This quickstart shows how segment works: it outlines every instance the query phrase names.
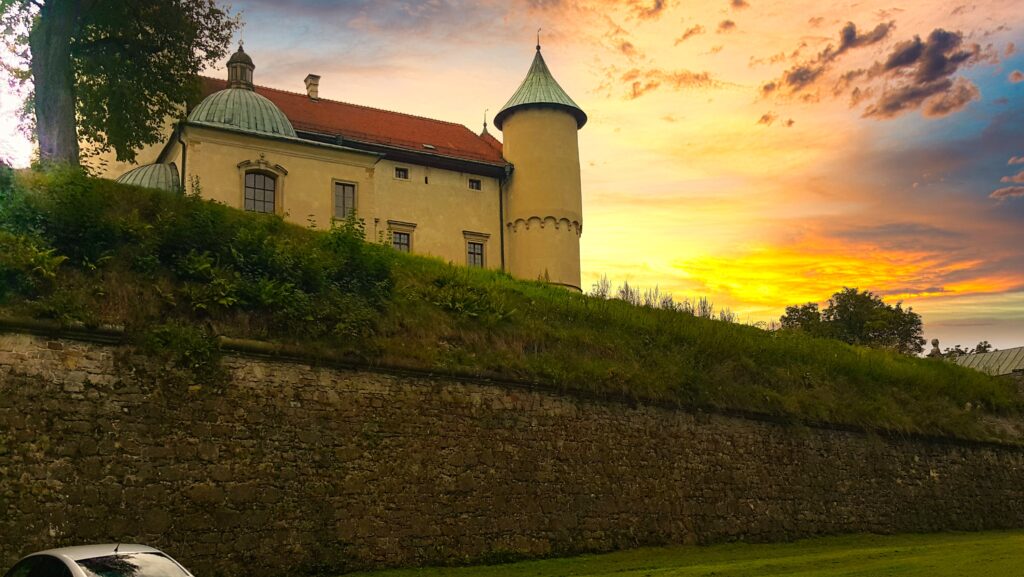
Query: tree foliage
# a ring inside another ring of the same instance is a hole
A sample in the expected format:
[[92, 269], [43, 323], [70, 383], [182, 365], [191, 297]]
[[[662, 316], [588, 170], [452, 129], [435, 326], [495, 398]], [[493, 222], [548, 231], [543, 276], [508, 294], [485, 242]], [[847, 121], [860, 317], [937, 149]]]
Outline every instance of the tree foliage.
[[962, 356], [992, 352], [996, 349], [986, 340], [980, 341], [974, 348], [970, 348], [957, 344], [952, 347], [947, 347], [940, 351], [939, 348], [938, 339], [932, 340], [933, 348], [928, 356], [941, 358], [952, 359]]
[[7, 64], [9, 77], [32, 84], [31, 98], [42, 160], [78, 163], [78, 138], [97, 144], [98, 150], [114, 150], [119, 161], [133, 161], [136, 149], [159, 141], [165, 118], [180, 113], [180, 107], [198, 95], [197, 75], [207, 64], [222, 58], [240, 21], [214, 0], [45, 0], [0, 0], [0, 24], [6, 42], [19, 61]]
[[889, 348], [904, 354], [922, 353], [925, 341], [922, 337], [922, 322], [920, 316], [910, 308], [904, 309], [901, 303], [888, 305], [879, 297], [869, 291], [860, 291], [855, 288], [845, 288], [832, 296], [822, 311], [816, 303], [789, 306], [780, 320], [783, 329], [798, 330], [816, 336], [836, 339], [852, 344]]

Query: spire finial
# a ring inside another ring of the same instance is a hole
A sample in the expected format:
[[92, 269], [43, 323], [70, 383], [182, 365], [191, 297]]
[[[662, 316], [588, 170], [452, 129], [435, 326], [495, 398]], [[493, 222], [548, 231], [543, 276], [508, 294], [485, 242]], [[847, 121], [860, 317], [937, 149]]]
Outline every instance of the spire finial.
[[484, 113], [483, 124], [483, 132], [487, 132], [487, 113], [489, 112], [489, 108], [485, 109]]
[[537, 39], [536, 50], [539, 52], [541, 49], [540, 40], [540, 36], [541, 28], [537, 28]]

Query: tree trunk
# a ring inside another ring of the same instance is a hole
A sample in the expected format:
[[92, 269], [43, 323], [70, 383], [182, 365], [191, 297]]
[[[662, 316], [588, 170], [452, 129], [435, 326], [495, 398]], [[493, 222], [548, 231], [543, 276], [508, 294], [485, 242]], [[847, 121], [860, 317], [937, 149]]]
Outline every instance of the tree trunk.
[[30, 34], [31, 64], [35, 95], [36, 130], [40, 149], [40, 160], [79, 165], [79, 150], [75, 106], [74, 74], [72, 64], [70, 45], [76, 26], [81, 6], [78, 0], [47, 0], [40, 10], [38, 19]]

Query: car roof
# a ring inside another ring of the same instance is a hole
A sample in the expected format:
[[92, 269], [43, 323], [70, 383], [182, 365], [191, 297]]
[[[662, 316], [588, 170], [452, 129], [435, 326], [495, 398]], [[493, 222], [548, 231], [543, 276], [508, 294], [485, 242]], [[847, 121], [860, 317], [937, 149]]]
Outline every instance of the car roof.
[[52, 549], [33, 553], [33, 555], [44, 555], [61, 556], [75, 561], [118, 554], [139, 553], [163, 553], [157, 549], [139, 544], [121, 544], [112, 543], [92, 545], [76, 546]]

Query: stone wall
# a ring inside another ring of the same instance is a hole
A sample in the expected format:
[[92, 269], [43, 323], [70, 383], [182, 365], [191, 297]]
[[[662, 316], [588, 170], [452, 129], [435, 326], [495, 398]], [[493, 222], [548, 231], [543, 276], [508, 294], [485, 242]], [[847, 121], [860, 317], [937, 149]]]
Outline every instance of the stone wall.
[[665, 543], [700, 543], [736, 539], [764, 541], [847, 532], [916, 532], [1024, 527], [1024, 449], [943, 440], [903, 439], [580, 398], [552, 391], [330, 368], [236, 356], [224, 359], [231, 381], [224, 387], [193, 386], [159, 378], [125, 348], [0, 333], [0, 565], [8, 566], [22, 554], [53, 546], [90, 542], [141, 542], [163, 548], [200, 575], [268, 576], [396, 565], [447, 563], [604, 550]]

